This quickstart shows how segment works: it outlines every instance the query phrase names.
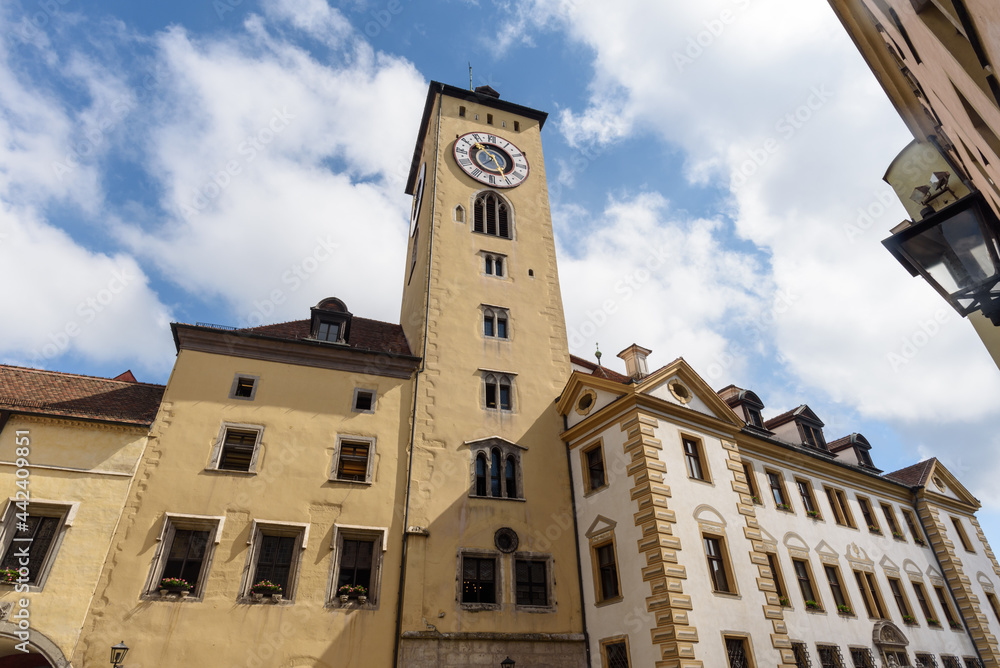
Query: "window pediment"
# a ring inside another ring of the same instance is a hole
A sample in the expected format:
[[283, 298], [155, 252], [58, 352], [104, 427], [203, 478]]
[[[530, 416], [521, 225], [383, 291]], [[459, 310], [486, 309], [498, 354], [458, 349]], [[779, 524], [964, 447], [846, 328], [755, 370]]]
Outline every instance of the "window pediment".
[[484, 438], [467, 441], [463, 443], [471, 449], [482, 449], [494, 447], [505, 448], [517, 448], [525, 451], [529, 448], [498, 436], [492, 436]]

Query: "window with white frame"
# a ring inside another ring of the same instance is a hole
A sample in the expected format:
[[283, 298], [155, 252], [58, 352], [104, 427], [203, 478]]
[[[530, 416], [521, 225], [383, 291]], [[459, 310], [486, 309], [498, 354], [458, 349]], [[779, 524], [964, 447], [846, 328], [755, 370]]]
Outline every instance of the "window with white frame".
[[373, 479], [375, 438], [343, 435], [337, 436], [331, 480], [351, 482], [371, 483]]
[[16, 582], [39, 590], [43, 587], [58, 553], [65, 531], [72, 523], [78, 504], [64, 504], [17, 501], [11, 498], [3, 519], [3, 530], [0, 539], [3, 548], [0, 568], [19, 571]]
[[489, 410], [513, 411], [513, 374], [488, 371], [483, 371], [484, 407]]
[[172, 588], [164, 583], [165, 579], [175, 582], [179, 580], [186, 584], [182, 588], [195, 598], [200, 598], [204, 593], [214, 551], [219, 542], [225, 517], [178, 515], [168, 513], [165, 518], [159, 539], [159, 543], [151, 568], [146, 588], [147, 593], [153, 594], [159, 590]]
[[360, 597], [365, 596], [365, 605], [378, 606], [380, 599], [380, 589], [381, 571], [387, 533], [383, 527], [363, 527], [336, 525], [335, 530], [331, 601], [338, 602], [346, 595], [349, 603], [360, 603]]
[[480, 497], [523, 499], [521, 480], [520, 452], [517, 446], [501, 439], [492, 438], [474, 443], [472, 448], [473, 466], [473, 478], [472, 495]]
[[249, 542], [250, 548], [246, 573], [251, 576], [244, 582], [243, 595], [260, 594], [264, 597], [280, 596], [285, 599], [293, 599], [302, 550], [307, 547], [308, 525], [297, 523], [262, 522], [254, 521]]
[[244, 472], [254, 472], [255, 470], [264, 427], [258, 425], [238, 424], [227, 423], [222, 425], [213, 453], [212, 468], [225, 471]]
[[482, 309], [483, 319], [483, 334], [486, 338], [505, 339], [509, 339], [509, 311], [503, 308], [483, 305]]

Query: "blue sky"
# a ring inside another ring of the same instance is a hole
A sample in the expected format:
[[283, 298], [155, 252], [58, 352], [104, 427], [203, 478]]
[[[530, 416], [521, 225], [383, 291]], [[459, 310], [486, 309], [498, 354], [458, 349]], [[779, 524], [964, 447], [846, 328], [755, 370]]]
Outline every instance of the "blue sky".
[[543, 135], [570, 343], [575, 353], [590, 358], [599, 342], [607, 362], [633, 341], [651, 349], [654, 366], [683, 355], [716, 389], [731, 383], [754, 389], [766, 403], [765, 417], [807, 402], [826, 423], [828, 441], [858, 431], [873, 443], [876, 464], [888, 471], [937, 455], [983, 500], [986, 533], [1000, 536], [1000, 494], [995, 490], [999, 375], [971, 327], [887, 255], [879, 242], [905, 215], [880, 176], [910, 137], [824, 0], [709, 0], [697, 3], [625, 0], [614, 5], [586, 0], [458, 0], [417, 3], [412, 0], [223, 0], [159, 3], [94, 0], [0, 1], [0, 272], [8, 315], [0, 324], [0, 362], [111, 376], [130, 367], [142, 381], [165, 382], [174, 358], [169, 321], [241, 324], [302, 318], [322, 297], [341, 296], [357, 315], [398, 321], [409, 203], [403, 186], [428, 80], [467, 86], [471, 61], [474, 85], [490, 84], [509, 100], [551, 113]]

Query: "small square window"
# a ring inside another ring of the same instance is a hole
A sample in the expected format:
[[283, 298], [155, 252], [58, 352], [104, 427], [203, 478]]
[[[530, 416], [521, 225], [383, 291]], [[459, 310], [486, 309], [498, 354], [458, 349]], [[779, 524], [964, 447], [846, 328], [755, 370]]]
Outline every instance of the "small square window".
[[462, 577], [462, 586], [461, 603], [466, 604], [497, 604], [497, 557], [489, 557], [462, 555], [461, 559]]
[[255, 397], [259, 378], [255, 376], [241, 374], [237, 374], [234, 379], [230, 393], [230, 398], [246, 400], [252, 401]]
[[376, 392], [373, 390], [368, 390], [356, 388], [354, 392], [353, 403], [352, 409], [354, 412], [373, 413], [374, 411]]
[[259, 445], [261, 440], [263, 428], [249, 425], [223, 425], [216, 451], [214, 468], [221, 470], [243, 472], [253, 472], [255, 467]]
[[320, 321], [316, 338], [320, 340], [334, 342], [340, 341], [341, 337], [341, 323], [337, 322], [324, 321]]
[[515, 133], [516, 132], [520, 131], [520, 125], [518, 121], [513, 121]]
[[376, 439], [369, 438], [339, 437], [336, 449], [333, 479], [338, 481], [359, 482], [371, 483], [372, 479], [372, 457]]
[[493, 115], [491, 114], [487, 114], [487, 123], [491, 125], [493, 124]]

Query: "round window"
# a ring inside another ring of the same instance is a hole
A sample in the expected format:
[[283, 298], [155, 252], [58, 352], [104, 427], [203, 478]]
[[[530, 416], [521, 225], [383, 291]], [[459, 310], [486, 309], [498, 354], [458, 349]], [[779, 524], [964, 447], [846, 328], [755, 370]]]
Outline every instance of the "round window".
[[519, 544], [519, 539], [516, 533], [513, 529], [506, 527], [497, 530], [494, 537], [494, 542], [497, 549], [503, 553], [510, 553], [515, 551]]
[[668, 388], [675, 398], [682, 403], [686, 404], [692, 399], [692, 395], [689, 389], [679, 381], [672, 381], [668, 386]]

